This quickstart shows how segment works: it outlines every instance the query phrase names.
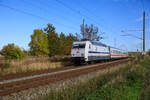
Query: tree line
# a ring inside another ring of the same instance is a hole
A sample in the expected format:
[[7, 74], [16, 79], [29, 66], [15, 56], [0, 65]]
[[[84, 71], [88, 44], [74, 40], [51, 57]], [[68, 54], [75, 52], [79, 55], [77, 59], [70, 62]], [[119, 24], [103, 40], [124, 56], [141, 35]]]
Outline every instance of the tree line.
[[29, 43], [30, 50], [28, 51], [26, 51], [22, 49], [18, 46], [17, 47], [14, 43], [10, 44], [7, 45], [2, 48], [1, 53], [5, 58], [10, 59], [21, 59], [27, 56], [27, 55], [34, 56], [50, 56], [65, 55], [70, 55], [72, 45], [73, 41], [78, 41], [79, 39], [78, 37], [70, 33], [68, 34], [70, 35], [65, 35], [65, 33], [61, 32], [59, 35], [56, 31], [56, 28], [51, 24], [47, 24], [47, 26], [45, 28], [41, 29], [36, 29], [34, 30], [32, 35], [31, 36], [31, 41]]
[[58, 56], [65, 55], [70, 55], [72, 45], [73, 41], [86, 40], [92, 41], [96, 40], [97, 42], [100, 38], [101, 39], [98, 35], [98, 28], [93, 25], [89, 26], [86, 24], [81, 24], [81, 35], [76, 33], [75, 35], [69, 33], [69, 35], [65, 35], [65, 33], [61, 32], [60, 34], [56, 32], [56, 28], [51, 24], [47, 24], [47, 25], [45, 28], [41, 29], [36, 29], [34, 30], [32, 35], [31, 36], [31, 40], [29, 43], [30, 50], [29, 51], [23, 50], [18, 46], [12, 43], [5, 46], [3, 48], [0, 52], [1, 55], [5, 56], [5, 58], [12, 59], [21, 59], [28, 56], [28, 55], [33, 56], [47, 56], [52, 57], [50, 56], [55, 56], [60, 55]]

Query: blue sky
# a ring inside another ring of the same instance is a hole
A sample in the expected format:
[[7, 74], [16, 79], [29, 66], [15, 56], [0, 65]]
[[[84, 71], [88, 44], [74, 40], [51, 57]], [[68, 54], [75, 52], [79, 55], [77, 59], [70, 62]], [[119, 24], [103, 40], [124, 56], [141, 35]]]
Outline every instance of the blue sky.
[[[120, 35], [125, 34], [120, 31], [122, 30], [142, 30], [142, 23], [143, 8], [141, 0], [59, 0], [73, 9], [73, 10], [67, 8], [61, 4], [57, 2], [57, 0], [0, 0], [0, 50], [5, 45], [9, 43], [14, 43], [22, 48], [29, 50], [28, 44], [30, 41], [30, 36], [33, 32], [34, 29], [41, 29], [45, 27], [49, 23], [53, 24], [56, 28], [56, 32], [61, 33], [59, 32], [64, 32], [66, 35], [70, 33], [80, 33], [80, 26], [84, 17], [86, 24], [93, 24], [98, 27], [100, 31], [105, 32], [104, 39], [100, 41], [106, 44], [113, 46], [116, 44], [116, 47], [130, 51], [136, 51], [137, 49], [141, 50], [142, 44], [141, 40], [131, 37], [124, 37]], [[144, 8], [146, 12], [146, 49], [147, 51], [150, 47], [150, 0], [143, 0]], [[35, 15], [31, 16], [14, 10], [6, 7], [11, 7]], [[137, 36], [142, 38], [142, 32], [127, 32]], [[74, 12], [74, 10], [79, 11], [83, 16], [78, 13]], [[42, 19], [35, 17], [36, 16], [43, 17]]]

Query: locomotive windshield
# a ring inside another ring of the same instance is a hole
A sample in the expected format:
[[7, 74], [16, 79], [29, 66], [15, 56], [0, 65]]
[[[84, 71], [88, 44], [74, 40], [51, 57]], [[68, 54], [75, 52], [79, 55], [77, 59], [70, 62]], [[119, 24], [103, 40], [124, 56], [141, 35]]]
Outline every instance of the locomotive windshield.
[[74, 49], [77, 48], [85, 48], [85, 44], [74, 44], [72, 48]]

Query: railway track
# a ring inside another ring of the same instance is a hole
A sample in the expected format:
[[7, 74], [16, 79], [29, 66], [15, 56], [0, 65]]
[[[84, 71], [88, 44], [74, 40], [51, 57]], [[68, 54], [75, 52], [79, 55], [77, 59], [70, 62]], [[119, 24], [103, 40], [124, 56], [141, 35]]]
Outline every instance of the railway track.
[[9, 75], [5, 77], [1, 77], [0, 82], [0, 96], [2, 96], [9, 95], [9, 94], [18, 92], [26, 89], [33, 88], [39, 86], [45, 85], [50, 83], [54, 83], [61, 80], [64, 80], [79, 76], [85, 74], [96, 71], [104, 69], [109, 67], [113, 67], [113, 65], [115, 65], [127, 62], [130, 59], [125, 59], [121, 60], [113, 61], [110, 62], [98, 64], [92, 65], [88, 65], [80, 67], [69, 66], [67, 67], [51, 70], [37, 71], [37, 72], [22, 74], [18, 74], [18, 77], [17, 74], [13, 76], [9, 76]]

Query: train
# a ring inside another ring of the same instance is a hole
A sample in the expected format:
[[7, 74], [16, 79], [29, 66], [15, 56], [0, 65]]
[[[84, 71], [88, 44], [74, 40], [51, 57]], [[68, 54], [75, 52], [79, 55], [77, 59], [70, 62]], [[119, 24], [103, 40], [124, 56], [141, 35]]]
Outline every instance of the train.
[[72, 63], [76, 64], [80, 64], [86, 62], [90, 62], [106, 60], [112, 60], [126, 58], [128, 57], [128, 52], [124, 50], [123, 50], [113, 47], [106, 45], [100, 42], [94, 41], [75, 41], [77, 42], [73, 42], [71, 51], [71, 55], [70, 59]]

